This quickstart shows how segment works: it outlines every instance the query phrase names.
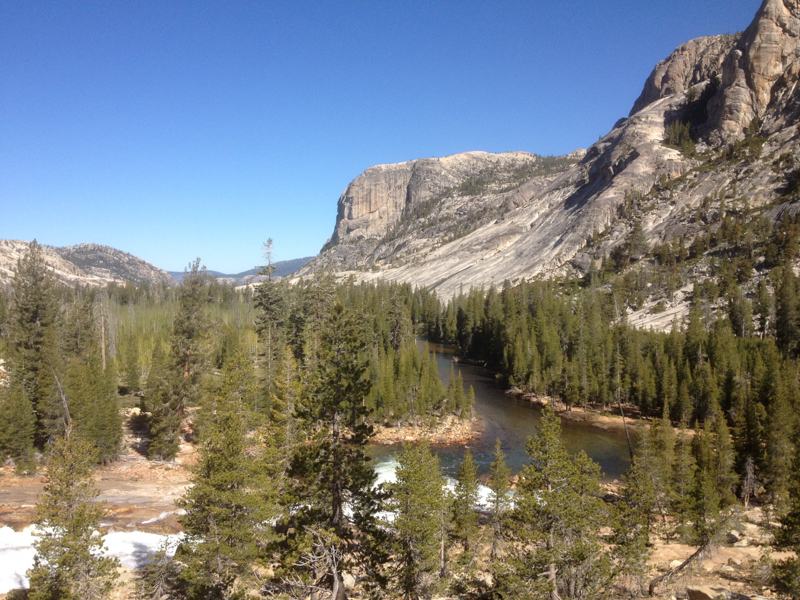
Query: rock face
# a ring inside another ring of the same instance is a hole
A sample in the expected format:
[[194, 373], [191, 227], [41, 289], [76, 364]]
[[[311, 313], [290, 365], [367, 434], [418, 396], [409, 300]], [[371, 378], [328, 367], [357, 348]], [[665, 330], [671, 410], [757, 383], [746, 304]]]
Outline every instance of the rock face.
[[[58, 248], [42, 246], [46, 263], [53, 271], [57, 279], [65, 283], [100, 286], [113, 282], [154, 283], [175, 284], [169, 274], [145, 261], [129, 254], [109, 247], [95, 244], [83, 244], [75, 246]], [[17, 262], [27, 251], [30, 242], [11, 240], [0, 240], [0, 284], [9, 284], [13, 279], [13, 273]]]
[[725, 57], [735, 44], [736, 38], [730, 35], [720, 35], [692, 40], [680, 46], [667, 58], [659, 63], [648, 78], [641, 95], [635, 102], [630, 114], [633, 115], [654, 102], [666, 96], [686, 92], [692, 87], [709, 80], [714, 76], [720, 76]]
[[484, 152], [469, 152], [442, 158], [421, 159], [397, 164], [372, 166], [350, 183], [339, 199], [336, 226], [328, 247], [340, 245], [350, 245], [366, 240], [384, 238], [399, 222], [412, 215], [426, 204], [436, 200], [472, 178], [476, 186], [481, 184], [480, 178], [501, 173], [508, 174], [533, 166], [537, 160], [535, 156], [520, 152], [501, 154], [492, 154]]
[[769, 108], [787, 92], [791, 95], [800, 71], [800, 3], [796, 0], [765, 0], [759, 10], [754, 21], [743, 34], [736, 45], [725, 57], [722, 73], [722, 88], [710, 105], [715, 141], [725, 140], [743, 135], [745, 129], [755, 117], [764, 118]]
[[[800, 117], [800, 93], [795, 92], [800, 73], [800, 0], [765, 0], [752, 23], [742, 34], [701, 38], [682, 45], [654, 69], [628, 117], [585, 152], [554, 160], [523, 153], [494, 155], [472, 152], [450, 157], [371, 167], [351, 183], [340, 198], [334, 234], [320, 255], [299, 272], [301, 276], [325, 265], [361, 280], [390, 279], [423, 285], [448, 297], [460, 290], [541, 276], [581, 273], [602, 260], [631, 233], [634, 223], [639, 223], [650, 246], [683, 236], [687, 244], [704, 227], [703, 212], [709, 198], [745, 199], [754, 210], [770, 205], [767, 214], [774, 219], [788, 209], [795, 196], [791, 183], [800, 180], [800, 147], [797, 128]], [[666, 130], [676, 120], [688, 124], [703, 158], [689, 155], [665, 144]], [[734, 144], [747, 135], [750, 155]]]

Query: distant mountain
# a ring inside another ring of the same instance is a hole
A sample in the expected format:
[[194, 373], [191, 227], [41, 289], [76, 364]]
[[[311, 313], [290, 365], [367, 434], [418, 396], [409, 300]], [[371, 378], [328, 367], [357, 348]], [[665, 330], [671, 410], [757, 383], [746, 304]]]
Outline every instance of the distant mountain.
[[[225, 274], [217, 271], [207, 270], [206, 272], [219, 280], [228, 284], [233, 284], [237, 286], [260, 282], [266, 278], [258, 275], [258, 268], [254, 268], [247, 271], [235, 274]], [[279, 279], [285, 277], [294, 273], [303, 267], [309, 261], [314, 257], [305, 257], [303, 258], [295, 259], [284, 261], [274, 263], [275, 271], [273, 277]], [[182, 282], [185, 274], [184, 272], [168, 271], [169, 275], [178, 283]]]
[[[74, 246], [57, 248], [48, 246], [42, 246], [46, 263], [53, 271], [58, 280], [68, 284], [103, 286], [112, 282], [155, 283], [174, 284], [173, 280], [166, 272], [143, 260], [125, 252], [106, 246], [95, 244], [82, 244]], [[30, 242], [15, 240], [0, 240], [0, 284], [11, 283], [16, 262], [28, 249]]]

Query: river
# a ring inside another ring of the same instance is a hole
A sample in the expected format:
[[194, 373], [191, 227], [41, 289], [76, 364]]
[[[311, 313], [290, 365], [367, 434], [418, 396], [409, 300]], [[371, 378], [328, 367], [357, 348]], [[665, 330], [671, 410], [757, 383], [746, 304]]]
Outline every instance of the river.
[[[479, 477], [488, 474], [493, 460], [495, 440], [500, 439], [507, 463], [514, 473], [518, 473], [524, 465], [529, 463], [526, 452], [526, 442], [529, 436], [535, 435], [541, 416], [541, 408], [512, 394], [507, 394], [497, 382], [493, 373], [482, 368], [453, 362], [454, 350], [450, 347], [437, 344], [429, 344], [430, 350], [436, 353], [437, 363], [440, 378], [447, 386], [451, 365], [455, 367], [455, 374], [461, 373], [465, 386], [465, 393], [472, 384], [475, 394], [475, 411], [483, 420], [484, 428], [480, 437], [472, 441], [469, 446], [478, 467]], [[617, 479], [626, 471], [630, 463], [627, 443], [623, 432], [614, 430], [608, 431], [586, 424], [562, 420], [562, 436], [569, 452], [574, 453], [584, 450], [601, 467], [605, 481]], [[445, 475], [449, 478], [455, 478], [464, 453], [464, 446], [433, 446], [432, 450], [438, 455]], [[376, 463], [376, 471], [387, 476], [395, 464], [394, 457], [400, 448], [396, 446], [376, 446], [371, 450]]]

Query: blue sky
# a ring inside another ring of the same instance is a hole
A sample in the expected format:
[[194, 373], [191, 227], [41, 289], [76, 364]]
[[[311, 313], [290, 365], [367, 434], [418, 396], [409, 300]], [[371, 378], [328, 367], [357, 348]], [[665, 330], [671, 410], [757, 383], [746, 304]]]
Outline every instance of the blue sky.
[[761, 4], [758, 0], [625, 0], [522, 1], [284, 2], [31, 2], [0, 0], [0, 238], [31, 240], [57, 247], [91, 241], [122, 249], [168, 270], [180, 270], [198, 255], [210, 269], [235, 273], [261, 263], [261, 244], [272, 236], [278, 261], [317, 253], [334, 229], [337, 199], [348, 183], [370, 165], [476, 150], [562, 154], [590, 145], [628, 113], [653, 66], [689, 38], [744, 30]]

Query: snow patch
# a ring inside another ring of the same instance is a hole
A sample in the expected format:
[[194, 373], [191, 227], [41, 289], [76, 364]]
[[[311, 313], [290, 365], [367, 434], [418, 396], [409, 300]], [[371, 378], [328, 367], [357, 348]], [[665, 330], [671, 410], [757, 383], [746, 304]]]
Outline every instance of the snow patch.
[[[27, 588], [28, 584], [26, 573], [32, 566], [35, 554], [34, 546], [36, 526], [27, 527], [19, 533], [8, 527], [0, 527], [0, 593], [6, 593], [14, 589]], [[161, 535], [137, 531], [125, 532], [112, 532], [105, 535], [105, 555], [118, 558], [122, 566], [133, 569], [139, 568], [151, 562], [153, 555], [164, 545], [168, 555], [173, 556], [180, 539], [180, 535]]]

